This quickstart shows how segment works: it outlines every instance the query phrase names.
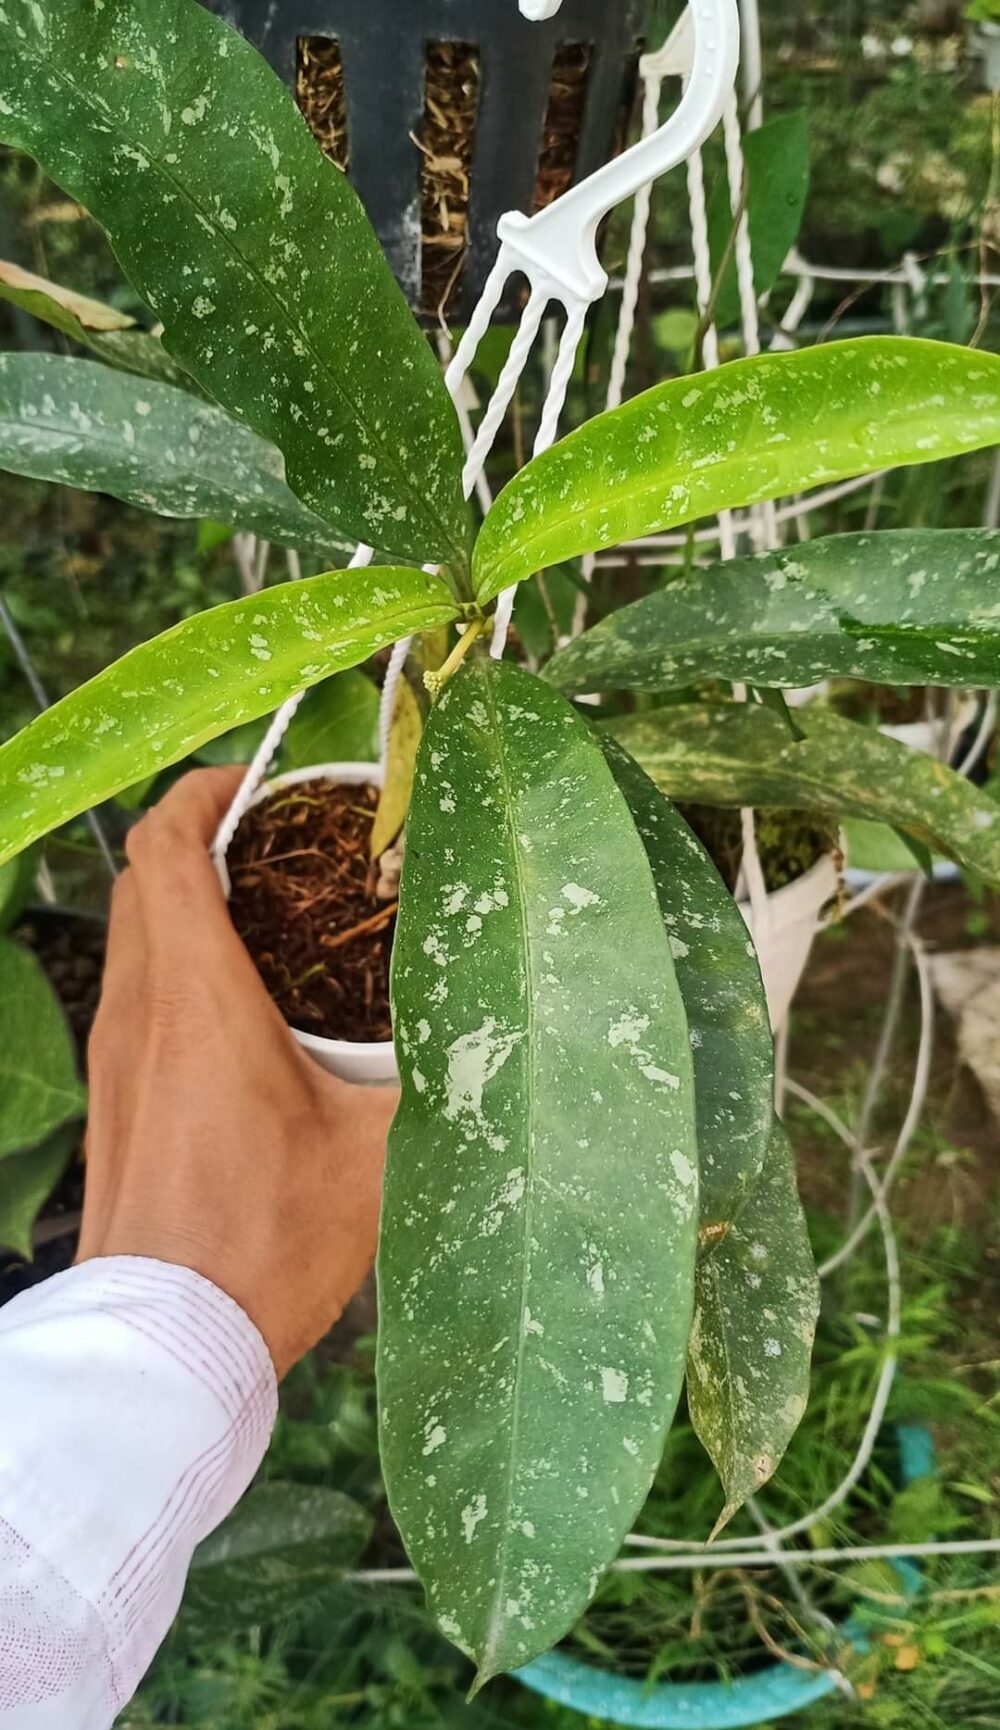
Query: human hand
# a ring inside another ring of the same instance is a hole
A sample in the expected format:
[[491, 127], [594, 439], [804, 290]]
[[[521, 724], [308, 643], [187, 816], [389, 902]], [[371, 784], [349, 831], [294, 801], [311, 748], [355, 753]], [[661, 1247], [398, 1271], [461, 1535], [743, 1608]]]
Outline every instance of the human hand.
[[328, 1330], [370, 1270], [376, 1245], [385, 1139], [398, 1097], [395, 1089], [353, 1087], [325, 1073], [298, 1045], [267, 993], [232, 923], [208, 849], [242, 771], [208, 769], [186, 775], [132, 830], [126, 843], [130, 866], [115, 883], [103, 990], [89, 1048], [90, 1096], [85, 1194], [79, 1260], [122, 1254], [148, 1256], [194, 1269], [228, 1293], [255, 1322], [270, 1350], [279, 1378]]

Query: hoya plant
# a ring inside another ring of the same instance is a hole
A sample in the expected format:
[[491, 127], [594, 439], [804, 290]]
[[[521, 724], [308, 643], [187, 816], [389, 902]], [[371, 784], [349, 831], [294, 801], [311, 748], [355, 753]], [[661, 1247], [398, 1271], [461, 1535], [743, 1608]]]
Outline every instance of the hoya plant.
[[[688, 574], [605, 619], [534, 674], [487, 651], [496, 597], [549, 567], [713, 514], [865, 472], [944, 458], [994, 443], [1000, 431], [1000, 359], [926, 342], [879, 338], [733, 362], [712, 375], [669, 381], [575, 431], [513, 478], [478, 528], [463, 495], [460, 430], [431, 352], [406, 309], [349, 184], [320, 154], [282, 86], [245, 42], [193, 0], [3, 0], [0, 138], [25, 150], [96, 218], [161, 332], [102, 332], [38, 284], [5, 283], [91, 354], [0, 358], [0, 462], [20, 473], [103, 491], [167, 515], [211, 516], [324, 555], [358, 538], [377, 548], [375, 569], [334, 569], [202, 612], [125, 655], [0, 747], [0, 860], [11, 859], [59, 824], [402, 638], [454, 632], [433, 687], [414, 777], [393, 965], [392, 1012], [403, 1095], [390, 1140], [379, 1258], [381, 1453], [392, 1511], [442, 1627], [477, 1663], [479, 1682], [525, 1662], [563, 1636], [619, 1550], [656, 1471], [685, 1377], [692, 1419], [722, 1478], [720, 1526], [774, 1471], [804, 1409], [818, 1293], [787, 1143], [773, 1112], [772, 1044], [759, 970], [742, 916], [671, 799], [873, 816], [1000, 885], [1000, 810], [942, 765], [831, 714], [788, 722], [778, 703], [733, 701], [733, 684], [765, 694], [831, 676], [958, 687], [999, 682], [1000, 538], [979, 531], [851, 536]], [[574, 695], [647, 693], [595, 726]]]

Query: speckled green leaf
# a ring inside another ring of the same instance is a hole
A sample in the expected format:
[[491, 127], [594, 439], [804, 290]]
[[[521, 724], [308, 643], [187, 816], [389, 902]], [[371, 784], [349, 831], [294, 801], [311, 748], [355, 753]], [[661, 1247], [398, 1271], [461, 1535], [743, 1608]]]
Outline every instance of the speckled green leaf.
[[359, 1558], [371, 1534], [372, 1516], [354, 1500], [332, 1488], [275, 1482], [260, 1484], [251, 1489], [227, 1520], [195, 1550], [182, 1608], [185, 1629], [198, 1638], [224, 1638], [226, 1634], [254, 1624], [286, 1619], [329, 1587]]
[[218, 409], [164, 383], [134, 378], [91, 361], [41, 353], [0, 354], [0, 468], [28, 477], [105, 493], [163, 516], [190, 518], [211, 517], [285, 545], [312, 549], [326, 556], [352, 549], [319, 517], [302, 505], [284, 482], [281, 453]]
[[874, 730], [818, 709], [797, 709], [795, 718], [805, 737], [795, 741], [781, 717], [757, 705], [676, 705], [610, 722], [608, 728], [670, 798], [728, 807], [770, 807], [818, 811], [834, 817], [858, 816], [888, 823], [971, 870], [992, 886], [1000, 887], [1000, 805], [938, 761]]
[[708, 1247], [699, 1259], [696, 1277], [696, 1305], [688, 1358], [688, 1402], [692, 1423], [722, 1479], [726, 1501], [716, 1532], [772, 1477], [805, 1411], [809, 1386], [811, 1357], [819, 1306], [819, 1284], [797, 1187], [794, 1162], [785, 1130], [775, 1121], [767, 1160], [758, 1182], [724, 1237]]
[[878, 682], [988, 688], [1000, 683], [1000, 533], [987, 530], [943, 530], [844, 535], [697, 571], [616, 612], [557, 654], [545, 674], [561, 690], [630, 689], [657, 691], [718, 677], [771, 687], [807, 686], [833, 675]]
[[590, 421], [527, 466], [500, 495], [475, 546], [475, 590], [482, 601], [548, 565], [678, 526], [718, 511], [792, 493], [876, 469], [927, 462], [1000, 441], [1000, 356], [917, 339], [878, 337], [826, 344], [792, 354], [771, 354], [732, 362], [713, 373], [669, 381]]
[[33, 1259], [34, 1229], [38, 1217], [60, 1179], [81, 1139], [80, 1123], [67, 1122], [56, 1129], [38, 1145], [0, 1158], [0, 1248], [12, 1250], [26, 1260]]
[[468, 519], [459, 481], [462, 457], [457, 421], [432, 354], [409, 313], [347, 177], [323, 157], [280, 80], [248, 42], [194, 0], [4, 0], [0, 17], [0, 139], [25, 150], [104, 227], [128, 278], [164, 328], [163, 345], [214, 399], [283, 451], [292, 491], [341, 531], [407, 560], [459, 559], [466, 549]]
[[604, 737], [605, 753], [647, 852], [686, 1013], [693, 1059], [700, 1180], [700, 1217], [703, 1234], [729, 1219], [760, 1174], [771, 1134], [774, 1094], [773, 1044], [760, 969], [744, 919], [705, 850], [675, 809], [637, 764], [612, 739]]
[[19, 943], [0, 938], [0, 1157], [33, 1147], [69, 1118], [83, 1114], [85, 1095], [77, 1076], [74, 1048], [62, 1008], [42, 968], [32, 954]]
[[562, 698], [526, 672], [481, 657], [459, 671], [432, 712], [421, 747], [410, 819], [393, 975], [394, 1021], [403, 1097], [390, 1139], [379, 1263], [381, 1454], [391, 1507], [443, 1630], [478, 1661], [479, 1681], [522, 1664], [557, 1641], [584, 1608], [648, 1491], [677, 1399], [689, 1327], [697, 1210], [693, 1089], [686, 1022], [647, 858], [595, 737]]
[[146, 776], [183, 758], [214, 737], [274, 709], [288, 695], [358, 663], [397, 638], [442, 625], [455, 616], [455, 602], [439, 577], [410, 568], [335, 572], [275, 588], [197, 614], [133, 650], [45, 712], [0, 748], [0, 863], [49, 830]]
[[371, 679], [361, 672], [350, 670], [322, 684], [308, 694], [289, 727], [282, 745], [281, 768], [292, 769], [334, 762], [376, 760], [378, 755], [379, 692]]

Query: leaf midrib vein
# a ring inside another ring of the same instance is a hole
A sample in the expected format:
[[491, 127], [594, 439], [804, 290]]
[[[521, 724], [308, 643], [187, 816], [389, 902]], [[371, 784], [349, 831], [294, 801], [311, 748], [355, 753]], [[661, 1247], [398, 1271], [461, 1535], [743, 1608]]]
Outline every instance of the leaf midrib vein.
[[505, 798], [506, 821], [516, 881], [524, 963], [524, 986], [526, 999], [527, 1071], [525, 1090], [527, 1129], [525, 1153], [527, 1171], [521, 1279], [516, 1323], [518, 1340], [510, 1425], [510, 1448], [503, 1495], [503, 1520], [496, 1582], [483, 1651], [483, 1663], [499, 1643], [502, 1630], [501, 1606], [506, 1600], [506, 1581], [509, 1558], [510, 1513], [521, 1418], [523, 1373], [526, 1351], [524, 1315], [530, 1283], [530, 1242], [536, 1183], [535, 1160], [535, 1099], [536, 1093], [533, 974], [522, 862], [513, 815], [514, 798], [490, 669], [480, 663], [480, 674], [493, 723], [497, 749], [497, 763]]
[[[569, 525], [590, 514], [573, 508], [572, 501], [558, 516], [550, 517], [541, 528], [518, 539], [516, 546], [486, 572], [493, 593], [509, 584], [508, 568], [512, 563], [533, 570], [544, 567], [551, 559], [538, 563], [534, 558], [535, 549], [563, 531]], [[690, 453], [685, 454], [677, 447], [672, 455], [670, 470], [647, 478], [627, 495], [629, 501], [670, 484], [672, 479], [691, 477], [693, 486], [697, 488], [705, 476], [728, 475], [746, 462], [745, 448], [751, 428], [740, 426], [735, 452], [727, 452], [717, 464], [692, 472]], [[828, 485], [841, 479], [874, 472], [870, 465], [863, 461], [859, 466], [833, 466], [809, 485]], [[661, 533], [680, 527], [706, 514], [706, 507], [694, 511], [668, 512], [655, 529], [642, 531]], [[740, 501], [730, 501], [718, 508], [737, 508], [739, 503], [746, 505], [764, 502], [790, 489], [784, 485], [773, 493], [753, 491]], [[937, 430], [941, 417], [928, 407], [922, 421], [908, 422], [907, 431], [916, 434], [917, 426], [928, 424]], [[623, 535], [584, 551], [605, 552], [627, 539], [631, 531], [626, 530]], [[912, 466], [932, 459], [925, 453], [908, 461], [897, 459], [896, 466]], [[821, 420], [830, 393], [828, 384], [823, 401], [817, 408], [816, 420]], [[948, 450], [933, 454], [933, 461], [952, 453]], [[754, 421], [760, 418], [760, 405], [754, 403]], [[606, 506], [594, 506], [593, 516], [599, 516]], [[475, 585], [478, 597], [483, 598], [478, 580]], [[634, 430], [627, 428], [629, 440], [634, 440]]]

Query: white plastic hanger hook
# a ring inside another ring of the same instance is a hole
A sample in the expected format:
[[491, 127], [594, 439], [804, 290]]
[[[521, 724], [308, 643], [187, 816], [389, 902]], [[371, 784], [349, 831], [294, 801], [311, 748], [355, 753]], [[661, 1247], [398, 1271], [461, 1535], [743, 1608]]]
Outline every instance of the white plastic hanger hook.
[[[739, 66], [740, 26], [737, 0], [690, 0], [687, 18], [677, 40], [691, 48], [690, 69], [682, 102], [664, 125], [530, 219], [515, 211], [502, 217], [497, 229], [500, 240], [517, 258], [510, 261], [511, 270], [528, 265], [531, 280], [546, 279], [559, 295], [589, 304], [602, 296], [608, 279], [598, 259], [596, 241], [599, 224], [610, 210], [692, 155], [715, 128], [732, 93]], [[530, 6], [548, 6], [552, 0], [523, 0]]]

